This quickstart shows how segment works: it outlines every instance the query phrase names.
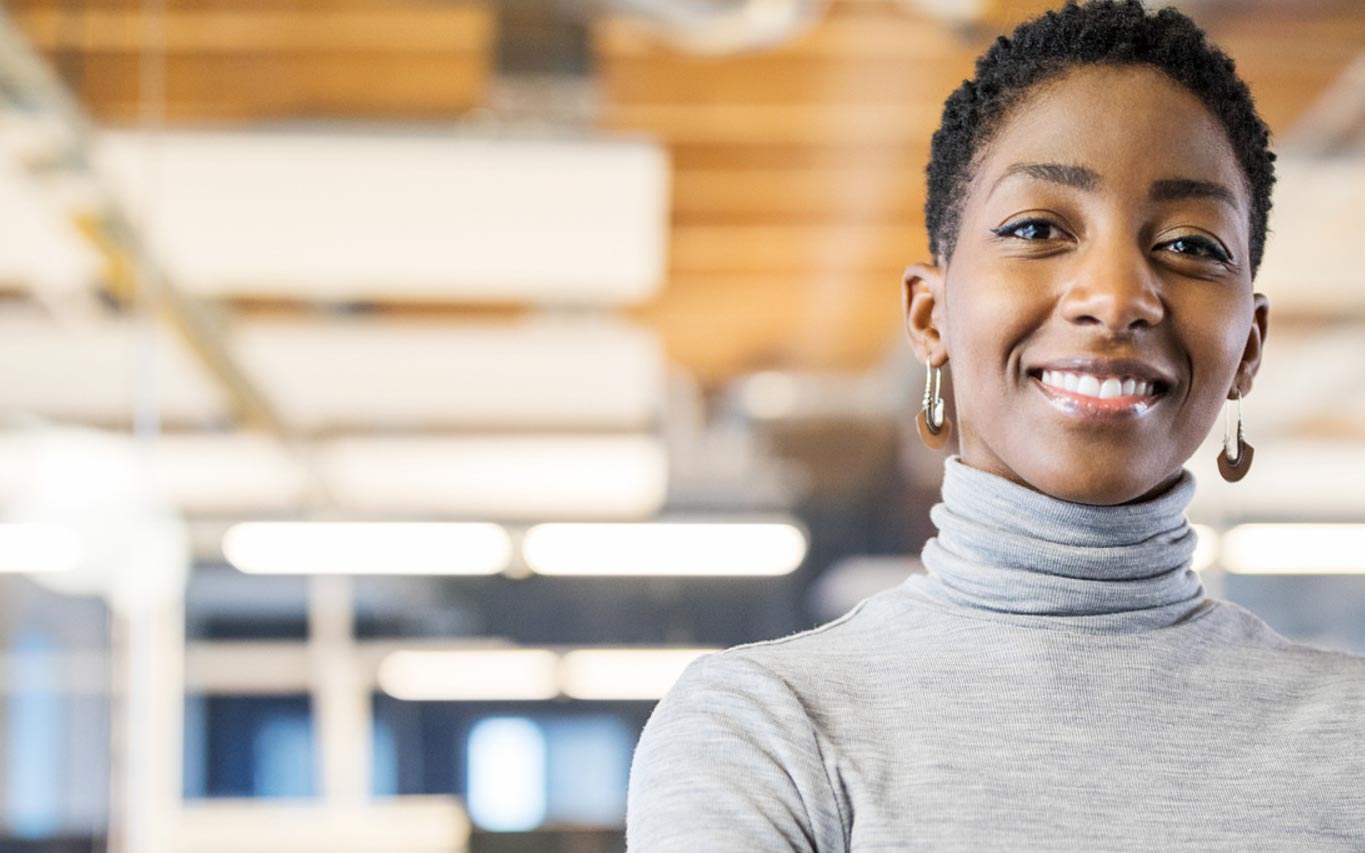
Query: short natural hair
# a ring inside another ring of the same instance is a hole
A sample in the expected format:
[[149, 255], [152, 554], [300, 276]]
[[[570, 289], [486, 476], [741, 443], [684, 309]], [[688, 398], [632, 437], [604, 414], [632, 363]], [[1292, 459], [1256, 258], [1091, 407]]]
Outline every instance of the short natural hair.
[[1149, 14], [1138, 0], [1095, 0], [1084, 5], [1068, 0], [1065, 6], [1017, 26], [1011, 37], [1000, 36], [975, 63], [975, 79], [966, 81], [946, 99], [939, 128], [932, 137], [925, 210], [930, 249], [935, 258], [950, 259], [955, 248], [965, 197], [977, 156], [998, 130], [1010, 109], [1020, 103], [1034, 86], [1081, 65], [1145, 64], [1157, 68], [1198, 96], [1227, 131], [1231, 147], [1243, 170], [1250, 199], [1250, 268], [1253, 279], [1262, 257], [1275, 175], [1268, 128], [1258, 114], [1248, 87], [1236, 73], [1234, 60], [1206, 40], [1204, 32], [1189, 18], [1170, 6]]

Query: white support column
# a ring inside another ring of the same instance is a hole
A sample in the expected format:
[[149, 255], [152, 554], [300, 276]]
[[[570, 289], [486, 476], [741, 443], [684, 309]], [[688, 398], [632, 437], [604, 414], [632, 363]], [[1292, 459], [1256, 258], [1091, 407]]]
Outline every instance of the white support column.
[[313, 712], [317, 734], [315, 742], [319, 759], [321, 791], [325, 803], [335, 806], [353, 806], [366, 802], [370, 795], [372, 739], [371, 705], [368, 681], [357, 676], [354, 634], [353, 579], [343, 576], [316, 576], [310, 579], [309, 612], [309, 652], [311, 660]]
[[110, 853], [170, 853], [169, 841], [177, 825], [182, 803], [184, 676], [184, 619], [182, 602], [177, 599], [140, 612], [115, 615], [112, 643], [115, 679], [111, 699], [112, 717], [111, 745]]

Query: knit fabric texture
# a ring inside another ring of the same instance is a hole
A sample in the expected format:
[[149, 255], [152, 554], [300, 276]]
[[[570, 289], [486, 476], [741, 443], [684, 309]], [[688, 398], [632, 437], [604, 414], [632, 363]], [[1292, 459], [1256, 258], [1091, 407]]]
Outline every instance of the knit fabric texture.
[[1365, 657], [1289, 641], [1240, 605], [1209, 597], [1190, 563], [1196, 541], [1184, 515], [1196, 484], [1187, 470], [1169, 490], [1148, 501], [1111, 508], [1060, 501], [948, 457], [941, 502], [930, 513], [939, 533], [922, 550], [926, 572], [863, 600], [840, 618], [792, 636], [734, 647], [696, 659], [653, 711], [637, 745], [630, 772], [627, 814], [628, 853], [720, 851], [1365, 851]]

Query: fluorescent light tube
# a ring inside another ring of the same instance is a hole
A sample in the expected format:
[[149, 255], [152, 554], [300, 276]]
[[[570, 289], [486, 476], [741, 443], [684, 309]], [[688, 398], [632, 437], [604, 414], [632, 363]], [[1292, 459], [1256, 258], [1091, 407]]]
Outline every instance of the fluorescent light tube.
[[1365, 524], [1251, 524], [1239, 525], [1223, 535], [1222, 562], [1227, 571], [1235, 573], [1365, 573]]
[[683, 648], [679, 649], [582, 649], [569, 652], [563, 656], [560, 670], [561, 688], [564, 694], [576, 699], [591, 700], [659, 700], [671, 688], [689, 664], [700, 656], [717, 650], [705, 648]]
[[498, 573], [508, 565], [511, 552], [510, 537], [501, 526], [490, 523], [342, 522], [246, 522], [233, 525], [223, 536], [222, 549], [228, 562], [243, 572], [266, 574], [364, 574], [485, 575]]
[[527, 531], [523, 545], [524, 561], [532, 571], [546, 575], [666, 576], [671, 575], [712, 576], [775, 576], [790, 573], [800, 565], [808, 548], [805, 534], [791, 523], [716, 523], [672, 522], [668, 523], [554, 523], [536, 525]]
[[378, 671], [378, 685], [388, 695], [404, 700], [541, 700], [553, 698], [559, 694], [557, 671], [559, 657], [553, 651], [539, 649], [494, 649], [490, 650], [404, 650], [391, 653], [381, 661]]

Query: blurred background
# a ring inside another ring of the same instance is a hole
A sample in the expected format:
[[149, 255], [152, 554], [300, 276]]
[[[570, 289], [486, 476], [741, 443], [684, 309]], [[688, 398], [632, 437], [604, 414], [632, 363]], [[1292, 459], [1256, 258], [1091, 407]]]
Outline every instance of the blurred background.
[[[943, 464], [913, 433], [924, 377], [903, 336], [899, 273], [926, 255], [923, 172], [943, 102], [994, 37], [1053, 4], [1011, 0], [4, 0], [0, 23], [0, 849], [21, 851], [621, 851], [630, 752], [655, 702], [695, 654], [814, 627], [916, 571]], [[1365, 653], [1365, 13], [1357, 0], [1192, 0], [1178, 4], [1235, 58], [1274, 134], [1279, 176], [1266, 258], [1256, 283], [1273, 305], [1263, 371], [1244, 408], [1256, 466], [1234, 487], [1215, 474], [1221, 424], [1195, 459], [1201, 573], [1211, 594], [1246, 605], [1288, 637]]]

